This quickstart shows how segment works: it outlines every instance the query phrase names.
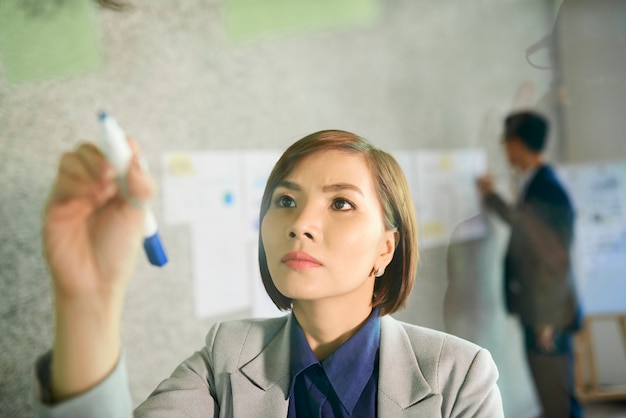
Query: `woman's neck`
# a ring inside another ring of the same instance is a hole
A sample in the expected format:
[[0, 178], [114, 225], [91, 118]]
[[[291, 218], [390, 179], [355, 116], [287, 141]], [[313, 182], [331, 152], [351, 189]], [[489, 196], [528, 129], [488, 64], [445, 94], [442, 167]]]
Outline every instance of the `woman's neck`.
[[308, 343], [318, 360], [323, 360], [357, 332], [360, 327], [366, 322], [372, 310], [371, 304], [358, 304], [350, 305], [333, 303], [329, 301], [293, 301], [293, 312], [302, 328]]

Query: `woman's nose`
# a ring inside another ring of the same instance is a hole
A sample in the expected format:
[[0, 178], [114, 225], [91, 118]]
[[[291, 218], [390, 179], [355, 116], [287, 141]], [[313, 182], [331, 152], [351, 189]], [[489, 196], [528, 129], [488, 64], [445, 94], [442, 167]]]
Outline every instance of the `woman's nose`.
[[297, 215], [288, 229], [288, 235], [290, 239], [304, 238], [310, 240], [315, 240], [319, 234], [319, 214], [316, 214], [312, 208], [302, 208]]
[[[311, 240], [315, 239], [314, 238], [313, 234], [310, 232], [305, 231], [301, 233], [302, 236], [307, 238]], [[294, 231], [295, 230], [290, 230], [289, 233], [289, 237], [292, 238], [296, 238], [299, 234]]]

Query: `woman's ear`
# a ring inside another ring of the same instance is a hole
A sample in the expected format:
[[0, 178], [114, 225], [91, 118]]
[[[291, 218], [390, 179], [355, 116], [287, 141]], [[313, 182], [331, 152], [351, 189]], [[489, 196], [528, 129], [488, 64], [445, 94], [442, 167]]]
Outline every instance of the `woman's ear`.
[[391, 230], [386, 230], [383, 243], [379, 257], [379, 262], [377, 265], [385, 267], [391, 262], [396, 247], [396, 243], [399, 237], [399, 232], [395, 229]]

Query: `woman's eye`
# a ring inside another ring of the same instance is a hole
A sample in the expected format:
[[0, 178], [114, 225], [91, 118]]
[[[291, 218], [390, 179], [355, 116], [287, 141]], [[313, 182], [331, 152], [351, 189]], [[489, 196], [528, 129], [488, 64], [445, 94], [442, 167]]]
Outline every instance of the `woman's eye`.
[[294, 199], [289, 196], [283, 195], [279, 196], [275, 199], [275, 203], [277, 207], [284, 207], [282, 208], [291, 207], [295, 207], [295, 203]]
[[345, 211], [350, 210], [355, 208], [353, 204], [347, 200], [342, 198], [337, 198], [332, 201], [332, 208], [335, 210], [341, 211]]

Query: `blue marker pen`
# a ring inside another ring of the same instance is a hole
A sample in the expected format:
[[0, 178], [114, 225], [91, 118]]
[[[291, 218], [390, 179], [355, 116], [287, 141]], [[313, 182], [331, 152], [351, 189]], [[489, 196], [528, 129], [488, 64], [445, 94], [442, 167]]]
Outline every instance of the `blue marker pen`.
[[[101, 146], [106, 157], [114, 167], [116, 172], [121, 180], [123, 182], [129, 166], [132, 156], [132, 152], [128, 144], [125, 133], [114, 118], [104, 112], [100, 112], [99, 117], [103, 127]], [[161, 267], [167, 263], [168, 259], [160, 239], [156, 220], [152, 212], [149, 208], [145, 208], [146, 214], [145, 219], [144, 242], [144, 249], [151, 264]]]

